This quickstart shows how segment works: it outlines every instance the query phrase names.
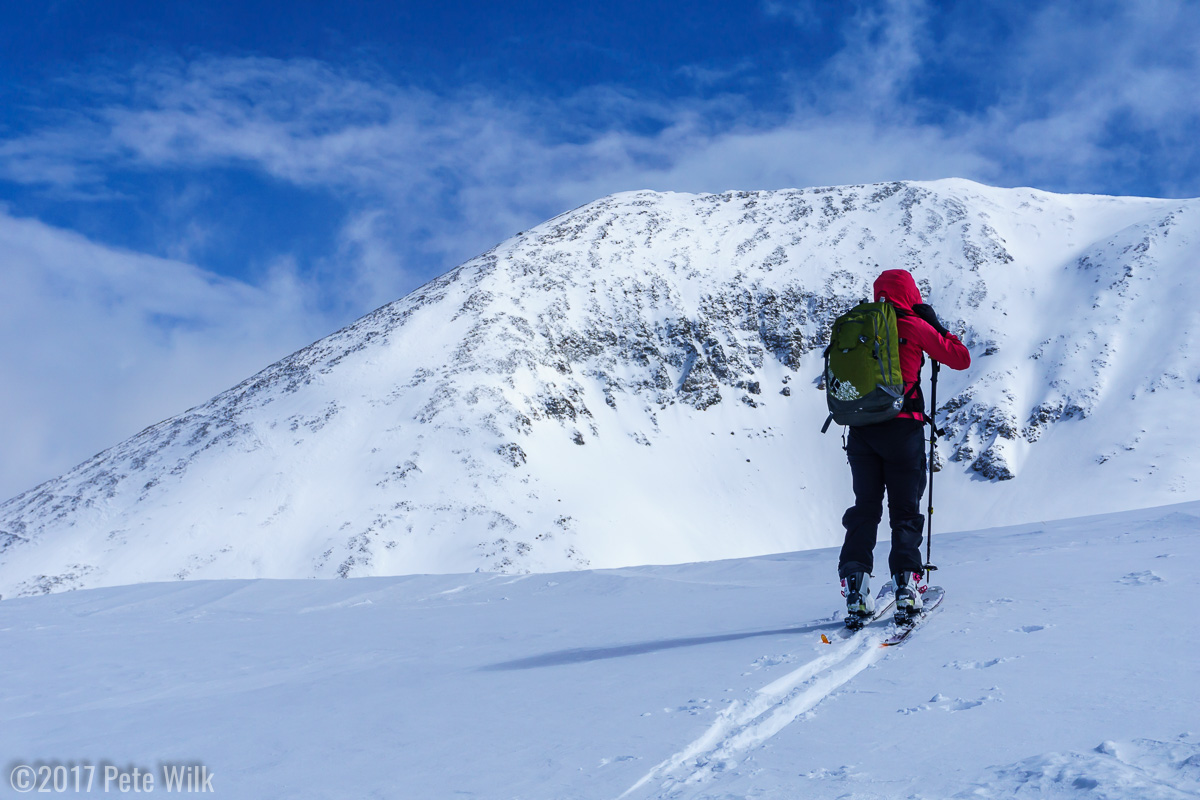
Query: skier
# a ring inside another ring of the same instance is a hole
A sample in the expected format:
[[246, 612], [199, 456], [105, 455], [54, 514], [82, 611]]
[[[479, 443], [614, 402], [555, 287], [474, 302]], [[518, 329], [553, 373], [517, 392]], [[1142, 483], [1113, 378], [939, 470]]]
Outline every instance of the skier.
[[839, 560], [839, 571], [848, 617], [869, 617], [875, 610], [867, 580], [873, 569], [873, 554], [886, 489], [892, 538], [889, 565], [895, 588], [897, 622], [909, 621], [920, 612], [923, 570], [920, 549], [923, 539], [924, 518], [919, 506], [926, 487], [927, 464], [923, 426], [927, 419], [919, 380], [925, 354], [953, 369], [964, 370], [970, 366], [970, 351], [942, 325], [931, 307], [924, 303], [911, 273], [902, 269], [885, 270], [874, 282], [875, 302], [888, 301], [896, 310], [900, 365], [906, 399], [901, 413], [886, 422], [850, 427], [846, 448], [856, 502], [843, 515], [845, 538]]

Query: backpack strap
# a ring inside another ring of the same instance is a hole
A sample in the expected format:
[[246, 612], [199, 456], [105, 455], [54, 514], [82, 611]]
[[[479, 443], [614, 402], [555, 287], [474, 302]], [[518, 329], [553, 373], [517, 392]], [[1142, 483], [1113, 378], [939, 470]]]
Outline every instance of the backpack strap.
[[912, 387], [904, 395], [905, 401], [901, 409], [902, 412], [911, 412], [920, 414], [924, 417], [925, 406], [923, 394], [921, 390], [919, 375], [918, 380], [913, 383]]
[[[829, 361], [829, 356], [832, 345], [832, 343], [825, 348], [823, 353], [824, 365], [823, 379], [828, 381]], [[822, 434], [826, 433], [833, 420], [833, 414], [830, 413], [821, 429]]]
[[[901, 409], [901, 413], [908, 412], [918, 414], [925, 419], [925, 406], [923, 394], [921, 388], [921, 374], [925, 359], [923, 354], [918, 345], [917, 349], [920, 354], [920, 362], [917, 375], [912, 385], [904, 394], [904, 403]], [[907, 338], [899, 337], [897, 342], [901, 345], [909, 345]], [[897, 309], [897, 316], [904, 310], [904, 316], [913, 316], [913, 314], [902, 309]]]

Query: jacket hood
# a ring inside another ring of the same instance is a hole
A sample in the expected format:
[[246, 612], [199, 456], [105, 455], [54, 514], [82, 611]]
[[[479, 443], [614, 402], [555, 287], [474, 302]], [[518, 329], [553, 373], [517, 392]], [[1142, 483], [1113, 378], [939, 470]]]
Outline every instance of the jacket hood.
[[912, 307], [923, 302], [920, 292], [912, 276], [906, 269], [891, 269], [883, 272], [874, 282], [874, 289], [875, 303], [884, 300], [890, 301], [896, 307], [911, 311]]

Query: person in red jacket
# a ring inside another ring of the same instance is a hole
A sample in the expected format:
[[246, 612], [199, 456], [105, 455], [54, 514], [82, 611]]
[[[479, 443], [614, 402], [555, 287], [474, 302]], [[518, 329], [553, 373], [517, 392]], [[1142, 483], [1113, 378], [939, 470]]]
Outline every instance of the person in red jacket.
[[873, 554], [885, 491], [887, 495], [891, 532], [889, 567], [896, 590], [896, 619], [901, 622], [920, 612], [923, 566], [920, 552], [925, 519], [919, 506], [926, 487], [925, 408], [919, 380], [925, 354], [952, 369], [963, 370], [970, 366], [970, 353], [960, 340], [942, 325], [931, 307], [924, 303], [911, 273], [902, 269], [884, 270], [874, 283], [875, 302], [889, 301], [896, 309], [901, 371], [905, 386], [906, 402], [898, 417], [878, 424], [850, 427], [846, 450], [851, 469], [855, 502], [843, 515], [845, 538], [838, 562], [848, 615], [868, 616], [874, 611], [867, 578], [873, 570]]

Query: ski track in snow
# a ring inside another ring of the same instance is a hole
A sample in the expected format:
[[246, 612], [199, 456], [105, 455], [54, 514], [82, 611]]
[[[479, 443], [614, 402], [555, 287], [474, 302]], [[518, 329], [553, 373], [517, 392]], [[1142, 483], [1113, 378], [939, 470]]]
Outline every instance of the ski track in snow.
[[5, 686], [0, 698], [0, 750], [16, 763], [205, 764], [215, 775], [219, 794], [233, 798], [460, 797], [482, 800], [896, 800], [1169, 800], [1200, 797], [1200, 695], [1191, 689], [1200, 648], [1189, 626], [1146, 624], [1166, 607], [1185, 609], [1200, 578], [1200, 502], [1171, 507], [937, 537], [941, 578], [955, 599], [900, 650], [879, 648], [887, 623], [821, 646], [816, 637], [840, 628], [827, 615], [836, 595], [833, 550], [717, 562], [521, 576], [477, 573], [329, 581], [193, 581], [98, 589], [0, 601], [0, 640]]
[[[617, 799], [628, 797], [660, 777], [667, 777], [656, 796], [669, 797], [686, 786], [702, 783], [735, 767], [744, 754], [762, 744], [815, 707], [863, 671], [886, 655], [886, 650], [880, 646], [886, 637], [884, 633], [867, 630], [763, 687], [749, 701], [736, 701], [721, 711], [717, 718], [703, 734], [683, 749], [657, 765]], [[690, 763], [695, 769], [686, 778], [673, 778], [668, 776]]]

